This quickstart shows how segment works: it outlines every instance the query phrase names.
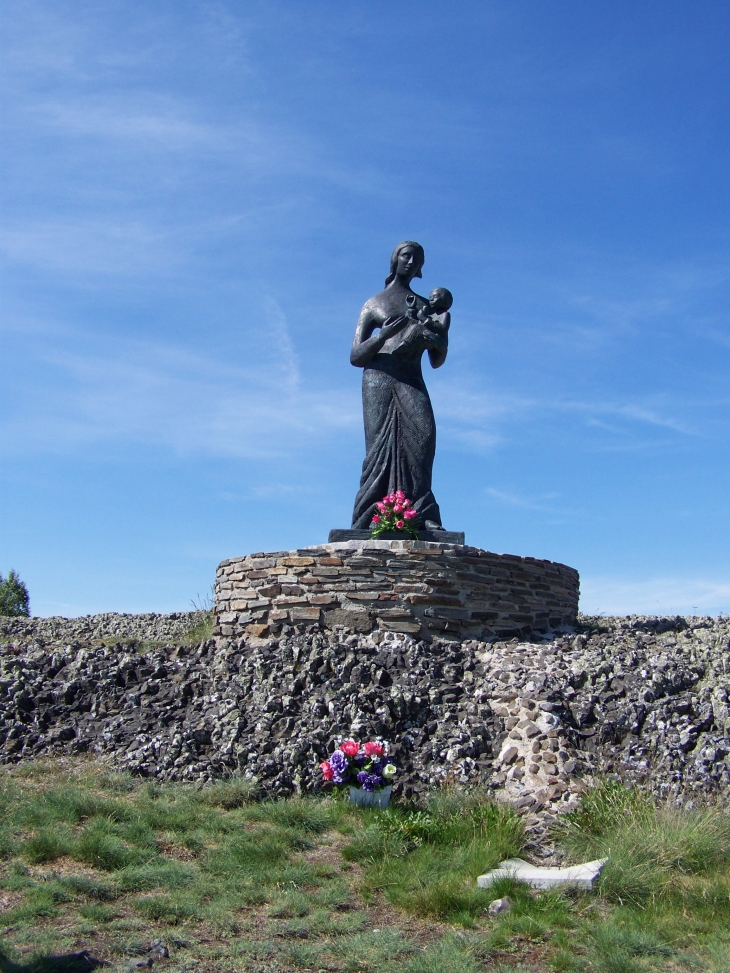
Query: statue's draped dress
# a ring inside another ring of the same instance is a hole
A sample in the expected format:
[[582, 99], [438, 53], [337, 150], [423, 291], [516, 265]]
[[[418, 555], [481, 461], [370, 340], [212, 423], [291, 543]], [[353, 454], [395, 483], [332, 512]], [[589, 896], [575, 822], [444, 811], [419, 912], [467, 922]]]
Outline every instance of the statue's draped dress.
[[[420, 515], [421, 525], [426, 519], [441, 525], [440, 511], [431, 489], [432, 473], [436, 442], [436, 431], [433, 410], [422, 374], [421, 359], [426, 346], [421, 336], [407, 349], [403, 348], [404, 332], [385, 343], [389, 353], [381, 351], [364, 368], [362, 390], [366, 451], [360, 486], [355, 502], [352, 525], [356, 529], [369, 529], [377, 501], [398, 489], [404, 492]], [[403, 350], [399, 354], [394, 352], [400, 346]]]

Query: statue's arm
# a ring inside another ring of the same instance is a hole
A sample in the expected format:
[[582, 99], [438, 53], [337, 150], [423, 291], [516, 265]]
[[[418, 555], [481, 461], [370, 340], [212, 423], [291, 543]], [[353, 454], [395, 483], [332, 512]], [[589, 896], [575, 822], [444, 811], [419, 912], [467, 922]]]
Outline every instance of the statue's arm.
[[433, 368], [439, 368], [445, 362], [448, 350], [448, 338], [433, 331], [429, 331], [425, 333], [426, 341], [430, 363]]
[[392, 319], [383, 324], [377, 334], [373, 334], [374, 329], [380, 326], [380, 322], [370, 307], [366, 305], [361, 313], [356, 329], [350, 357], [351, 364], [357, 367], [365, 367], [381, 350], [386, 341], [400, 330], [408, 319], [403, 315]]

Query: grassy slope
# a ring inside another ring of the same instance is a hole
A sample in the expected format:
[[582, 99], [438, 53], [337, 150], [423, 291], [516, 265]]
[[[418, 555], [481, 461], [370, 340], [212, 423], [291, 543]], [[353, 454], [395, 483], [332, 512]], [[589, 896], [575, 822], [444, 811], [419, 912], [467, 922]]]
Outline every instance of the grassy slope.
[[[156, 959], [154, 968], [167, 971], [342, 971], [346, 973], [475, 973], [482, 970], [578, 970], [626, 973], [645, 969], [730, 971], [730, 818], [714, 810], [679, 813], [655, 808], [636, 794], [609, 785], [584, 800], [582, 809], [566, 821], [561, 839], [575, 858], [612, 856], [597, 891], [589, 894], [534, 893], [510, 881], [488, 892], [475, 889], [475, 876], [520, 850], [522, 825], [512, 812], [476, 798], [451, 793], [436, 796], [426, 810], [366, 811], [332, 799], [256, 803], [249, 784], [237, 779], [202, 789], [179, 785], [153, 786], [114, 773], [97, 762], [42, 761], [5, 769], [0, 777], [0, 927], [3, 933], [2, 972], [26, 973], [54, 968], [45, 957], [84, 949], [124, 970], [133, 956], [148, 957], [150, 943], [163, 939], [171, 956]], [[486, 912], [490, 900], [509, 893], [516, 903], [511, 913], [491, 919]]]

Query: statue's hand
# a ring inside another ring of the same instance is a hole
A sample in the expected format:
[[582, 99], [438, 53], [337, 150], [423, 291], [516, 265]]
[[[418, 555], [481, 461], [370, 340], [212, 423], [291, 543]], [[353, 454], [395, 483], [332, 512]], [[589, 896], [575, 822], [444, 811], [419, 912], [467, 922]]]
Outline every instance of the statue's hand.
[[[421, 327], [420, 322], [409, 320], [409, 326], [402, 334], [396, 346], [393, 350], [393, 354], [400, 355], [410, 352], [421, 340]], [[423, 345], [420, 349], [423, 350]]]
[[408, 315], [400, 315], [396, 317], [387, 319], [379, 333], [379, 337], [385, 341], [397, 334], [409, 320]]
[[422, 332], [424, 343], [427, 349], [436, 350], [440, 350], [444, 348], [446, 344], [445, 340], [442, 336], [427, 328], [424, 328]]

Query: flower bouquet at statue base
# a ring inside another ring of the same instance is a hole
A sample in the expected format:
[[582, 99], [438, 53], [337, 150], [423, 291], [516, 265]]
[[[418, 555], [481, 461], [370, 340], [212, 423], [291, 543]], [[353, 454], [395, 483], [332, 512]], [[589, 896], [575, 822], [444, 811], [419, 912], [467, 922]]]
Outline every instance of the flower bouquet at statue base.
[[420, 536], [414, 525], [418, 515], [417, 511], [412, 507], [411, 502], [400, 489], [385, 497], [375, 505], [378, 512], [371, 517], [373, 526], [371, 533], [371, 539], [404, 539], [408, 536], [418, 540]]
[[349, 787], [349, 798], [352, 804], [369, 807], [387, 807], [392, 789], [392, 780], [396, 772], [396, 767], [387, 762], [387, 745], [380, 741], [371, 741], [362, 745], [352, 740], [346, 740], [339, 745], [330, 758], [319, 765], [325, 780], [337, 786]]

